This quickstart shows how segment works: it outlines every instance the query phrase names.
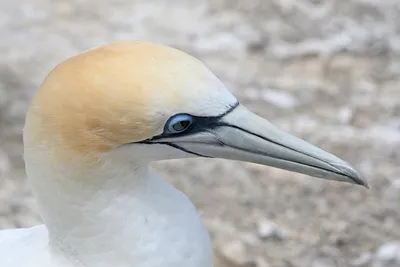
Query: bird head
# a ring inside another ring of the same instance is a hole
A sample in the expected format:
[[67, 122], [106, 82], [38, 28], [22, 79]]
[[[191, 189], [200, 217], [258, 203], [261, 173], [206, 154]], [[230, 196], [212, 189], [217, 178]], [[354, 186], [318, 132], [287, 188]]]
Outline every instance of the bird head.
[[314, 146], [279, 129], [269, 122], [248, 110], [230, 93], [219, 79], [200, 61], [181, 51], [169, 47], [146, 42], [118, 42], [88, 50], [61, 63], [48, 75], [33, 100], [32, 105], [28, 113], [24, 136], [25, 150], [33, 150], [40, 148], [54, 164], [67, 164], [74, 162], [94, 167], [110, 160], [123, 162], [123, 164], [146, 164], [152, 161], [191, 157], [220, 158], [251, 162], [275, 167], [326, 179], [348, 182], [366, 186], [367, 184], [348, 163]]

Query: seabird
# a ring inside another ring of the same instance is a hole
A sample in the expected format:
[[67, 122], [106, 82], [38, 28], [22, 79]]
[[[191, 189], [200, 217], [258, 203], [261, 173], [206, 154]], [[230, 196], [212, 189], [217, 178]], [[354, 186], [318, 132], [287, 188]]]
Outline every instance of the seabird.
[[159, 177], [148, 165], [152, 161], [194, 157], [221, 158], [262, 164], [325, 179], [341, 181], [367, 186], [367, 182], [346, 162], [308, 143], [285, 132], [245, 108], [210, 70], [198, 60], [174, 48], [141, 41], [125, 41], [104, 45], [84, 52], [68, 59], [54, 68], [46, 78], [34, 98], [28, 112], [23, 136], [25, 161], [28, 178], [38, 202], [44, 224], [30, 228], [0, 231], [0, 267], [213, 267], [213, 255], [209, 234], [193, 204], [185, 195]]

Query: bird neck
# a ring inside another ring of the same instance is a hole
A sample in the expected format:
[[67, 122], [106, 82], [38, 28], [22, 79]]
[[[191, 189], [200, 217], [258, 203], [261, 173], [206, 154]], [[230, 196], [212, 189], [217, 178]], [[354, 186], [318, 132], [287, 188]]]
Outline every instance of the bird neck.
[[67, 254], [81, 254], [90, 255], [108, 251], [123, 243], [128, 236], [125, 232], [129, 224], [133, 221], [137, 206], [144, 205], [144, 194], [149, 192], [148, 188], [156, 187], [161, 181], [151, 174], [151, 170], [146, 166], [141, 166], [128, 170], [114, 168], [109, 169], [101, 167], [97, 170], [83, 170], [78, 167], [63, 168], [52, 165], [51, 169], [42, 166], [28, 169], [28, 175], [38, 202], [42, 218], [49, 232], [50, 245], [57, 250]]
[[27, 160], [27, 171], [34, 191], [38, 199], [42, 217], [49, 231], [50, 247], [58, 254], [74, 262], [79, 262], [84, 266], [142, 266], [143, 261], [155, 261], [147, 266], [158, 266], [156, 261], [170, 262], [171, 266], [201, 266], [212, 266], [212, 258], [211, 245], [208, 234], [195, 208], [186, 196], [161, 179], [146, 165], [137, 165], [133, 167], [120, 166], [113, 164], [109, 166], [105, 165], [95, 170], [81, 170], [74, 167], [50, 169], [49, 164], [37, 165], [37, 161]]

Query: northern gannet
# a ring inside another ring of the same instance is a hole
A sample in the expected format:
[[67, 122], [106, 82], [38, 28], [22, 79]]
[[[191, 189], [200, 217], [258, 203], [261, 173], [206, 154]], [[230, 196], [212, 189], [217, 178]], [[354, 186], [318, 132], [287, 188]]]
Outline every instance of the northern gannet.
[[54, 68], [46, 78], [35, 96], [28, 112], [23, 136], [26, 171], [34, 193], [37, 198], [44, 224], [30, 228], [0, 231], [0, 267], [213, 267], [213, 255], [209, 234], [194, 206], [186, 196], [155, 174], [148, 165], [152, 161], [193, 157], [223, 158], [258, 163], [322, 178], [368, 186], [366, 181], [346, 162], [281, 130], [242, 106], [213, 73], [198, 60], [183, 52], [169, 47], [141, 41], [122, 41], [94, 48], [68, 59]]

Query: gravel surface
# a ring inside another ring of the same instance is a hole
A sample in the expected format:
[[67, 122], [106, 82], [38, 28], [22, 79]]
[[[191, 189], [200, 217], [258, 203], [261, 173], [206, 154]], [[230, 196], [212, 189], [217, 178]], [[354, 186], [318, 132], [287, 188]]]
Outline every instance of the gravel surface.
[[383, 267], [400, 265], [400, 22], [400, 0], [204, 0], [150, 0], [82, 1], [19, 0], [0, 2], [0, 228], [27, 227], [41, 222], [35, 201], [26, 182], [22, 152], [21, 134], [26, 110], [33, 94], [45, 76], [57, 63], [85, 49], [115, 40], [134, 39], [149, 40], [179, 48], [201, 59], [230, 89], [242, 103], [280, 127], [349, 161], [369, 179], [370, 190], [345, 184], [320, 180], [267, 167], [213, 159], [182, 160], [158, 163], [154, 165], [171, 182], [186, 193], [200, 210], [213, 239], [216, 267], [250, 266], [255, 267], [279, 266], [297, 267], [360, 266]]

